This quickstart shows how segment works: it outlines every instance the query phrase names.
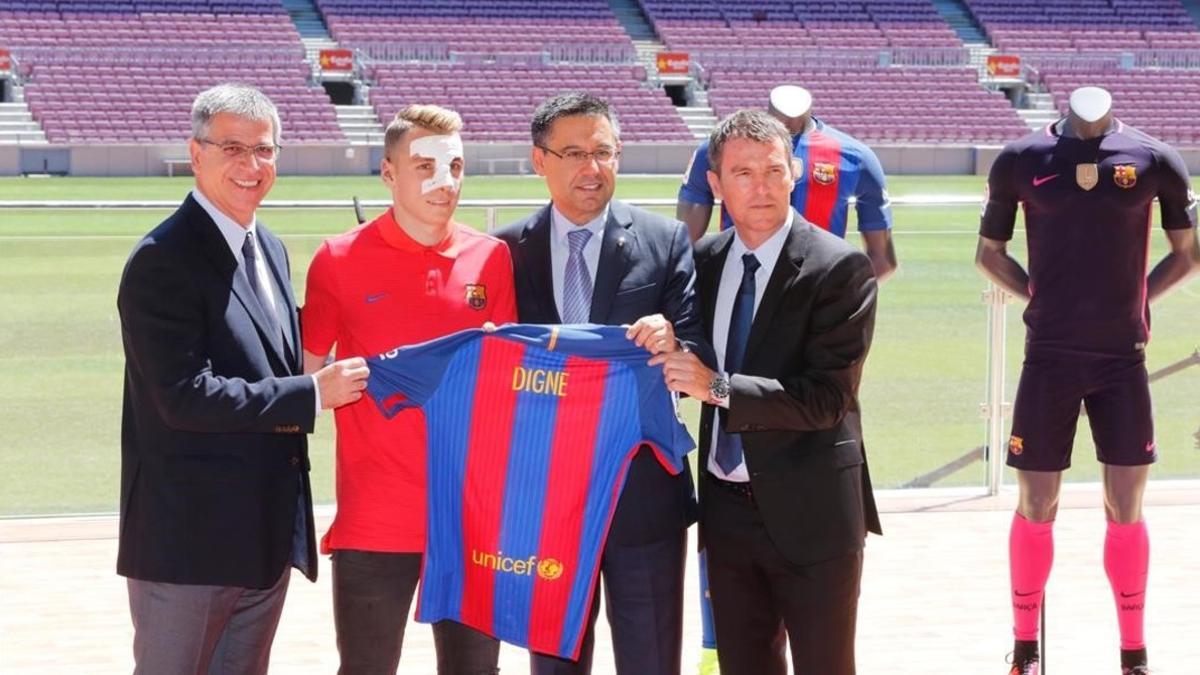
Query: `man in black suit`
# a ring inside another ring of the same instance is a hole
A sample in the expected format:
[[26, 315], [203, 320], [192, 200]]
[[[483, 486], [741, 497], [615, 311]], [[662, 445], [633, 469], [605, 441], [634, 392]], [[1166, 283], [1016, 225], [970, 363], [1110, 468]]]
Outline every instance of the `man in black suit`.
[[[630, 325], [629, 336], [653, 355], [683, 348], [711, 356], [711, 350], [701, 341], [699, 316], [693, 288], [694, 271], [687, 229], [680, 223], [612, 200], [620, 151], [619, 127], [609, 104], [593, 96], [574, 92], [556, 96], [540, 104], [532, 119], [532, 167], [546, 179], [552, 203], [495, 234], [511, 247], [519, 320], [526, 323], [584, 323]], [[694, 490], [689, 470], [673, 477], [659, 463], [645, 445], [635, 455], [611, 525], [601, 564], [618, 674], [678, 673], [681, 667], [682, 593], [687, 528], [695, 519]], [[590, 673], [594, 624], [599, 608], [594, 599], [578, 663], [533, 653], [531, 669], [536, 675]]]
[[292, 566], [315, 580], [316, 564], [306, 438], [321, 407], [332, 408], [359, 399], [368, 373], [362, 358], [334, 363], [311, 376], [302, 374], [300, 336], [285, 248], [255, 217], [256, 209], [274, 183], [281, 125], [274, 104], [258, 90], [240, 85], [220, 85], [201, 93], [193, 104], [190, 154], [197, 185], [179, 209], [138, 243], [128, 260], [118, 292], [125, 363], [118, 573], [126, 577], [134, 629], [135, 673], [264, 673], [271, 649]]
[[857, 389], [873, 330], [876, 282], [869, 258], [841, 239], [812, 225], [791, 209], [789, 199], [797, 169], [787, 128], [763, 111], [739, 111], [721, 121], [710, 138], [708, 182], [734, 220], [734, 228], [700, 241], [695, 252], [705, 334], [711, 336], [721, 370], [711, 371], [694, 354], [679, 352], [657, 356], [671, 389], [704, 401], [700, 432], [700, 534], [708, 550], [708, 569], [721, 671], [727, 675], [786, 674], [784, 639], [789, 641], [796, 675], [850, 675], [855, 672], [854, 637], [865, 533], [880, 530], [863, 453]]

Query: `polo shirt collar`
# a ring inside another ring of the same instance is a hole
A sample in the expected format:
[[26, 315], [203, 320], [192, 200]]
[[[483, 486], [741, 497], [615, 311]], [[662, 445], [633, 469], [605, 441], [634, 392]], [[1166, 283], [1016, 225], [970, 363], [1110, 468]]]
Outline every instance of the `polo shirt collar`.
[[452, 222], [450, 233], [440, 242], [432, 246], [427, 246], [415, 240], [399, 226], [394, 217], [393, 209], [389, 207], [386, 212], [374, 220], [377, 230], [386, 243], [399, 250], [408, 253], [414, 253], [433, 252], [448, 258], [455, 258], [459, 251], [458, 225]]

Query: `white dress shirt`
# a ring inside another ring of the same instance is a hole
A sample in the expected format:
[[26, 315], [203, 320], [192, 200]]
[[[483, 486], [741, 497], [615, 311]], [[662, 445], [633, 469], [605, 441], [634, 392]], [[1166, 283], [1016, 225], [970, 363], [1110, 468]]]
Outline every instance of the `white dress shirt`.
[[[282, 293], [274, 281], [266, 265], [265, 258], [256, 230], [257, 217], [252, 217], [248, 225], [240, 224], [218, 209], [197, 187], [191, 193], [194, 199], [216, 224], [237, 262], [238, 268], [244, 270], [246, 265], [242, 251], [247, 232], [252, 233], [256, 254], [256, 274], [260, 288], [271, 289], [266, 298], [271, 306], [263, 309], [279, 317], [278, 306], [281, 301]], [[313, 378], [316, 412], [321, 413], [321, 402], [319, 386], [314, 374]], [[282, 326], [282, 330], [290, 330], [290, 323]]]
[[584, 261], [594, 290], [601, 249], [604, 228], [608, 215], [608, 207], [596, 218], [582, 225], [574, 224], [552, 204], [551, 209], [551, 225], [550, 248], [554, 299], [559, 316], [563, 316], [563, 300], [566, 266], [570, 251], [568, 240], [568, 233], [582, 227], [591, 231], [592, 235], [587, 242], [583, 250]]
[[[752, 252], [761, 264], [755, 273], [755, 288], [754, 311], [755, 315], [763, 297], [769, 280], [792, 226], [793, 212], [789, 212], [787, 219], [779, 230], [755, 249], [750, 250], [736, 233], [733, 238], [721, 274], [714, 311], [713, 344], [719, 366], [724, 369], [725, 355], [732, 311], [745, 269], [741, 256]], [[728, 474], [722, 471], [716, 461], [717, 427], [720, 423], [719, 416], [715, 418], [707, 469], [719, 479], [737, 482], [748, 482], [749, 476], [744, 460]]]

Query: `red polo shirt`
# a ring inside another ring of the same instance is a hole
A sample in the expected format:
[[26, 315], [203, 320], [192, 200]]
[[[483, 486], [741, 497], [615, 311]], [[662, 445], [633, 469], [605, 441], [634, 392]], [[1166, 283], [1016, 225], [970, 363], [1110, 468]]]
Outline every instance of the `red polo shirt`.
[[[304, 350], [325, 355], [336, 345], [336, 359], [373, 356], [397, 347], [422, 342], [493, 321], [496, 325], [517, 320], [510, 254], [505, 243], [458, 223], [444, 242], [428, 247], [416, 242], [397, 226], [390, 209], [375, 220], [322, 243], [308, 270], [306, 298], [302, 313]], [[426, 528], [426, 445], [424, 417], [419, 409], [409, 409], [387, 421], [368, 397], [335, 410], [337, 515], [322, 541], [322, 553], [343, 549], [391, 552], [423, 552]]]

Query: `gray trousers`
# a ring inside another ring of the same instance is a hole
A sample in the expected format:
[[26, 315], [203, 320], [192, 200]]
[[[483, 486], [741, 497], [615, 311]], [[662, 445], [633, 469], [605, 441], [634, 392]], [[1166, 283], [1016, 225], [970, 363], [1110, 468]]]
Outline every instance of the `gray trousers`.
[[134, 640], [135, 675], [206, 675], [263, 674], [267, 672], [271, 647], [280, 618], [291, 572], [288, 567], [273, 587], [266, 589], [249, 589], [237, 587], [175, 584], [127, 579], [131, 615], [135, 631]]

